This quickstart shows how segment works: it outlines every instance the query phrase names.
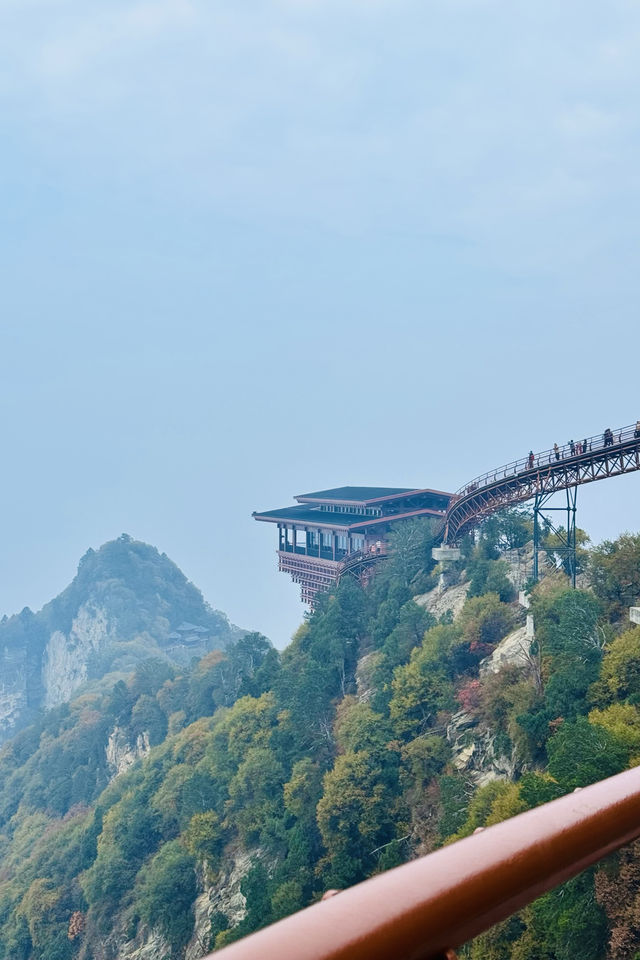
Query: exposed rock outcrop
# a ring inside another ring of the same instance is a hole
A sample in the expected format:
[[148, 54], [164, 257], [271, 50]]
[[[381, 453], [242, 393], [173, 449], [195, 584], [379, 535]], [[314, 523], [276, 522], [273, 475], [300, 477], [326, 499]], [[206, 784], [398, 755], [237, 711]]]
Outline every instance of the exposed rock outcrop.
[[482, 786], [496, 779], [513, 779], [516, 772], [516, 760], [511, 756], [507, 756], [498, 749], [496, 735], [483, 725], [470, 713], [460, 712], [453, 716], [447, 728], [447, 738], [451, 746], [454, 767], [460, 772], [467, 774], [475, 786]]
[[11, 677], [4, 677], [0, 682], [0, 743], [18, 726], [20, 719], [27, 714], [27, 694], [25, 678], [18, 673]]
[[91, 603], [84, 603], [80, 608], [72, 623], [68, 635], [57, 629], [50, 636], [45, 650], [42, 669], [44, 692], [44, 707], [48, 709], [69, 700], [73, 694], [87, 679], [90, 658], [107, 642], [109, 635], [108, 615], [106, 610]]
[[135, 744], [131, 744], [123, 731], [117, 725], [109, 736], [106, 748], [106, 758], [112, 778], [114, 778], [127, 770], [139, 759], [145, 756], [150, 751], [149, 734], [145, 731], [138, 735]]
[[533, 637], [529, 626], [523, 626], [504, 637], [489, 656], [480, 663], [479, 672], [481, 676], [488, 673], [496, 673], [506, 665], [524, 666], [531, 647]]
[[414, 599], [417, 604], [423, 607], [437, 618], [450, 611], [455, 619], [462, 609], [468, 593], [469, 583], [465, 582], [448, 587], [443, 592], [437, 587], [429, 592], [415, 597]]
[[206, 888], [195, 902], [195, 921], [194, 932], [185, 952], [185, 960], [198, 960], [211, 948], [209, 944], [211, 920], [214, 914], [220, 913], [226, 916], [230, 928], [237, 926], [246, 916], [246, 899], [240, 890], [242, 881], [256, 862], [264, 858], [265, 854], [261, 848], [246, 851], [238, 847], [227, 852], [222, 869], [215, 882]]
[[92, 960], [172, 960], [172, 951], [170, 946], [159, 931], [140, 925], [135, 938], [131, 939], [127, 937], [124, 920], [115, 926], [107, 937], [95, 939], [91, 955]]
[[372, 678], [372, 669], [376, 661], [376, 652], [374, 651], [362, 656], [358, 661], [355, 674], [356, 684], [356, 693], [357, 697], [360, 702], [368, 702], [375, 691]]

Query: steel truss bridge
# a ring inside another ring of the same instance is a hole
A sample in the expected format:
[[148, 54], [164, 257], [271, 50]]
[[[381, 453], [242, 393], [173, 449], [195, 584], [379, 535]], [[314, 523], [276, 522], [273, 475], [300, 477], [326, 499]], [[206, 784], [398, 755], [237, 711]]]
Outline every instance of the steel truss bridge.
[[[445, 545], [455, 543], [481, 521], [499, 510], [534, 499], [540, 509], [552, 494], [562, 491], [570, 491], [583, 484], [640, 470], [640, 422], [635, 424], [547, 450], [510, 463], [477, 477], [458, 491], [454, 496], [447, 510], [442, 534]], [[567, 510], [575, 518], [575, 495], [567, 500]]]
[[[533, 579], [538, 580], [538, 560], [541, 537], [541, 519], [558, 537], [566, 571], [575, 587], [577, 569], [576, 550], [576, 515], [577, 487], [587, 483], [640, 470], [640, 420], [636, 424], [612, 430], [540, 452], [534, 453], [476, 477], [453, 495], [435, 540], [451, 547], [489, 516], [503, 509], [534, 500], [534, 558]], [[338, 579], [349, 573], [364, 583], [375, 565], [388, 555], [372, 556], [358, 552], [346, 558], [338, 574]], [[554, 525], [547, 514], [555, 512], [566, 513], [566, 527]], [[566, 504], [561, 507], [548, 504], [553, 495], [566, 490]]]
[[[345, 891], [328, 891], [321, 901], [214, 954], [222, 960], [280, 960], [284, 956], [303, 960], [456, 960], [453, 950], [595, 862], [640, 836], [640, 766], [632, 769], [504, 821], [417, 860], [378, 875]], [[534, 499], [540, 510], [554, 493], [567, 491], [567, 510], [575, 516], [575, 495], [578, 485], [640, 470], [640, 423], [529, 456], [476, 478], [457, 493], [449, 505], [441, 532], [445, 543], [452, 544], [488, 516], [501, 509]], [[345, 566], [345, 571], [356, 571], [366, 557], [355, 554]], [[370, 564], [385, 556], [366, 558]]]

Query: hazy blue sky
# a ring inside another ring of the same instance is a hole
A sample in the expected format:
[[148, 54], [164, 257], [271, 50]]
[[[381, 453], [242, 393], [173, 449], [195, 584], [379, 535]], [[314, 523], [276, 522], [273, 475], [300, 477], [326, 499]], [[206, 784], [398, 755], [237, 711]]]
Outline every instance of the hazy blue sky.
[[[251, 519], [251, 511], [286, 505], [294, 494], [341, 484], [428, 486], [453, 490], [477, 473], [540, 447], [636, 420], [640, 413], [638, 347], [640, 168], [640, 3], [632, 2], [477, 0], [146, 0], [0, 0], [1, 398], [3, 434], [0, 613], [39, 607], [68, 583], [83, 552], [125, 531], [169, 553], [208, 598], [240, 625], [262, 630], [282, 647], [303, 615], [296, 587], [276, 571], [274, 530]], [[640, 528], [638, 475], [581, 489], [579, 521], [597, 539]]]

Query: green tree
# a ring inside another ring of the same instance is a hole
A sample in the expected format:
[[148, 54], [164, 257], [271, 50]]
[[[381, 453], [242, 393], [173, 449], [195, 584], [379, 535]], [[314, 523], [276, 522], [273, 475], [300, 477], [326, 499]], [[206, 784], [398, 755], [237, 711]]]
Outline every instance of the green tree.
[[389, 572], [392, 578], [396, 578], [407, 588], [419, 575], [423, 575], [433, 568], [434, 564], [431, 557], [431, 550], [434, 540], [434, 522], [429, 519], [418, 518], [406, 521], [395, 526], [390, 534], [389, 541], [392, 568]]
[[220, 818], [214, 810], [209, 810], [204, 812], [194, 814], [191, 818], [182, 838], [184, 845], [192, 857], [198, 861], [206, 860], [210, 867], [217, 868], [224, 838], [224, 834]]
[[131, 720], [131, 728], [135, 737], [147, 733], [149, 737], [149, 743], [153, 746], [163, 742], [167, 732], [167, 719], [154, 696], [143, 694], [138, 699], [132, 711]]
[[603, 726], [591, 724], [585, 717], [579, 717], [573, 723], [566, 722], [561, 725], [558, 731], [547, 743], [548, 761], [548, 772], [567, 791], [593, 783], [620, 772], [625, 768], [629, 758], [629, 752], [623, 743]]
[[438, 712], [452, 707], [453, 701], [453, 691], [451, 683], [443, 672], [434, 667], [431, 650], [424, 646], [413, 650], [409, 663], [396, 669], [392, 683], [392, 695], [389, 705], [389, 714], [396, 736], [412, 739], [421, 734], [436, 724]]
[[605, 541], [591, 551], [589, 570], [594, 591], [607, 605], [614, 619], [626, 619], [628, 607], [636, 603], [640, 594], [640, 534], [625, 533], [614, 541]]
[[176, 952], [187, 943], [192, 932], [194, 922], [193, 905], [197, 892], [194, 859], [177, 839], [165, 844], [140, 872], [136, 884], [136, 906], [142, 920], [152, 927], [158, 928]]
[[394, 812], [396, 808], [394, 784], [388, 769], [381, 771], [377, 757], [363, 750], [356, 753], [351, 751], [338, 757], [332, 770], [325, 775], [323, 795], [318, 804], [317, 811], [318, 824], [329, 862], [328, 884], [340, 887], [347, 886], [363, 878], [374, 863], [373, 858], [374, 849], [394, 838], [395, 822]]
[[588, 960], [599, 960], [606, 954], [607, 926], [604, 912], [595, 900], [593, 874], [590, 869], [562, 886], [544, 895], [523, 913], [528, 927], [512, 949], [511, 957], [515, 960], [531, 960], [535, 957], [551, 960], [574, 960], [578, 957]]
[[636, 706], [626, 703], [615, 703], [603, 710], [594, 709], [588, 714], [588, 720], [592, 725], [601, 726], [615, 737], [619, 744], [627, 749], [631, 755], [637, 756], [640, 752], [640, 710]]
[[243, 839], [250, 842], [257, 840], [265, 824], [273, 817], [280, 818], [283, 803], [282, 790], [285, 778], [284, 769], [275, 757], [272, 751], [264, 747], [252, 747], [247, 750], [246, 756], [229, 785], [229, 799], [227, 807], [228, 820], [236, 827]]
[[605, 654], [601, 669], [600, 680], [597, 684], [597, 691], [608, 702], [629, 697], [640, 698], [640, 626], [636, 626], [617, 637], [611, 644]]

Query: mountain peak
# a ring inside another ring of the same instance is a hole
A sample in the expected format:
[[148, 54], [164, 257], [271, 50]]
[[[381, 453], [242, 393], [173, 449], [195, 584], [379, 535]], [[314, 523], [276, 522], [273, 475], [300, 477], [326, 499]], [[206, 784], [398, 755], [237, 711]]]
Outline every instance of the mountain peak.
[[0, 675], [5, 679], [0, 691], [0, 742], [31, 719], [39, 708], [49, 708], [68, 699], [81, 686], [130, 673], [141, 660], [154, 656], [181, 665], [214, 649], [222, 648], [241, 631], [231, 625], [225, 615], [211, 608], [200, 591], [167, 555], [125, 533], [95, 549], [91, 548], [81, 557], [76, 576], [66, 589], [35, 614], [26, 607], [20, 614], [0, 621]]

